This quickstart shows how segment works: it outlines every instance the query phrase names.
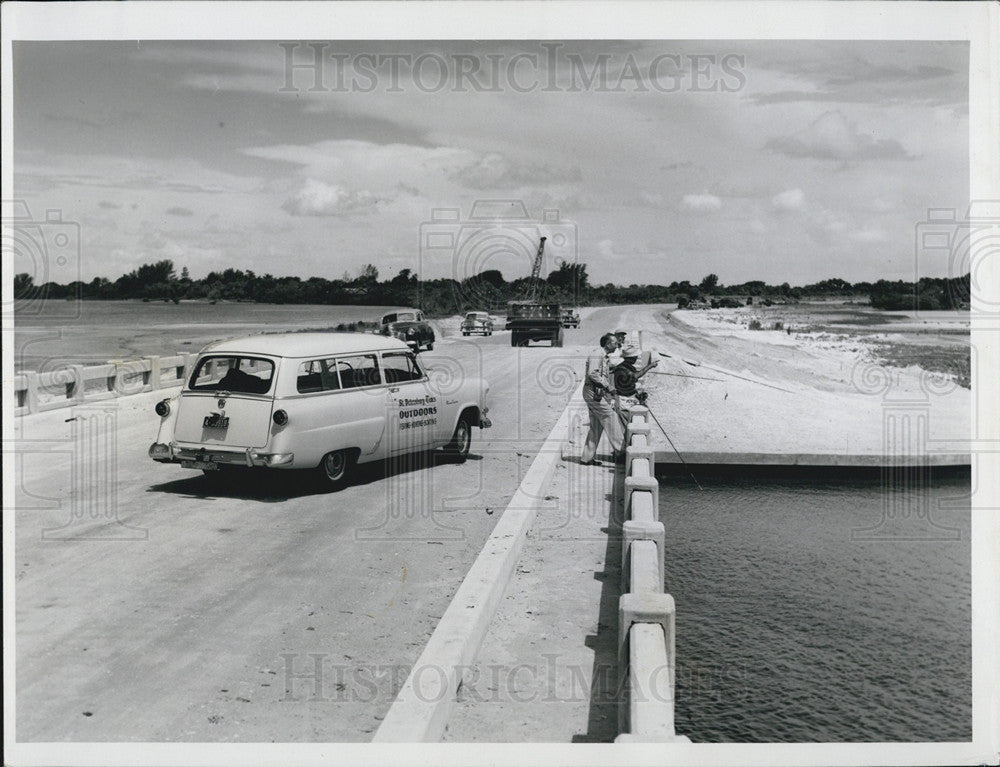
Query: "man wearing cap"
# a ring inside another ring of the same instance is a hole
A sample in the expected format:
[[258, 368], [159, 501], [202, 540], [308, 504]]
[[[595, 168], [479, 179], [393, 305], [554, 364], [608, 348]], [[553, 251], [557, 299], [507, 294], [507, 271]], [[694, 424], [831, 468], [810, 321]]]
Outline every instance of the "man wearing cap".
[[635, 367], [640, 354], [639, 350], [631, 344], [623, 349], [621, 363], [614, 367], [612, 373], [612, 380], [615, 392], [615, 409], [617, 413], [623, 430], [625, 429], [628, 419], [627, 411], [621, 407], [621, 397], [635, 397], [637, 393], [637, 381], [659, 363], [652, 359], [650, 354], [645, 364], [640, 370]]
[[581, 463], [588, 465], [597, 463], [595, 456], [602, 434], [606, 431], [616, 460], [621, 449], [624, 438], [618, 414], [612, 404], [613, 396], [613, 386], [610, 374], [610, 364], [608, 358], [619, 346], [615, 334], [605, 333], [600, 340], [601, 348], [590, 355], [586, 362], [583, 396], [588, 408], [590, 421], [588, 433], [581, 457]]
[[636, 395], [636, 382], [650, 370], [659, 363], [650, 358], [641, 369], [636, 369], [636, 363], [640, 355], [639, 349], [632, 344], [624, 348], [622, 352], [622, 362], [613, 369], [612, 378], [616, 395], [631, 397]]

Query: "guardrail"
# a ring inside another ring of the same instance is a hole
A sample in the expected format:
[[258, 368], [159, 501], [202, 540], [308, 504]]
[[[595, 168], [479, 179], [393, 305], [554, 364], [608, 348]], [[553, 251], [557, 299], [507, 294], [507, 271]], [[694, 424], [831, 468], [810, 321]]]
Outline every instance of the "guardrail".
[[646, 407], [633, 407], [630, 412], [630, 422], [627, 426], [624, 492], [624, 515], [622, 542], [622, 591], [619, 601], [618, 660], [620, 679], [624, 680], [624, 694], [619, 711], [619, 735], [615, 742], [690, 742], [686, 736], [676, 734], [674, 723], [675, 656], [675, 606], [673, 597], [665, 592], [664, 581], [665, 532], [663, 523], [658, 520], [658, 484], [655, 477], [655, 456], [650, 444], [650, 413]]
[[113, 361], [99, 365], [71, 365], [54, 370], [41, 372], [25, 371], [14, 375], [15, 416], [22, 416], [112, 398], [180, 386], [190, 372], [197, 356], [194, 352], [167, 357], [151, 356], [125, 361]]

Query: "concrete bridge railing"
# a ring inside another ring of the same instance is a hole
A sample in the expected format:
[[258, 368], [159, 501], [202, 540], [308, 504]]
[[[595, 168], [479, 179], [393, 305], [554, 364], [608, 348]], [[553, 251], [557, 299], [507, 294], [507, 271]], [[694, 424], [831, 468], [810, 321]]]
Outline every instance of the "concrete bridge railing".
[[110, 398], [164, 389], [179, 387], [191, 371], [197, 355], [190, 353], [166, 357], [152, 356], [126, 361], [112, 361], [99, 365], [72, 365], [45, 372], [25, 371], [14, 375], [15, 416], [20, 416], [88, 403]]
[[619, 602], [618, 662], [620, 678], [625, 681], [623, 698], [619, 711], [619, 735], [615, 742], [689, 742], [688, 737], [676, 735], [674, 723], [675, 657], [675, 606], [673, 597], [664, 590], [665, 531], [663, 523], [658, 520], [658, 484], [655, 477], [654, 454], [650, 446], [650, 413], [644, 406], [631, 409], [631, 422], [627, 424], [622, 547], [622, 591]]

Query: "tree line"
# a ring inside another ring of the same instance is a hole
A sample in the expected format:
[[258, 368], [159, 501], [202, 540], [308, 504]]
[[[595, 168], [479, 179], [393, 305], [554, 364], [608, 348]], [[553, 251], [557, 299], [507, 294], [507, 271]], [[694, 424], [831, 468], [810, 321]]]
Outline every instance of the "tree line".
[[[528, 276], [507, 282], [499, 270], [487, 270], [463, 280], [446, 279], [422, 280], [406, 267], [390, 279], [380, 280], [378, 267], [368, 263], [355, 275], [345, 274], [342, 279], [279, 277], [231, 268], [211, 272], [202, 279], [192, 279], [184, 266], [178, 276], [170, 259], [144, 265], [112, 281], [104, 277], [62, 285], [50, 282], [37, 286], [29, 273], [15, 275], [14, 299], [38, 298], [115, 300], [135, 299], [178, 302], [182, 300], [237, 301], [282, 304], [376, 305], [415, 306], [434, 316], [474, 310], [503, 310], [507, 301], [527, 298], [533, 288]], [[688, 303], [730, 296], [731, 303], [761, 300], [792, 301], [803, 298], [867, 296], [875, 308], [893, 310], [916, 309], [959, 309], [969, 307], [969, 274], [956, 278], [923, 278], [916, 283], [885, 281], [852, 283], [834, 278], [803, 286], [771, 285], [759, 280], [724, 286], [716, 274], [709, 274], [697, 284], [678, 280], [666, 285], [643, 285], [591, 284], [585, 263], [564, 263], [538, 282], [536, 293], [538, 299], [582, 306], [637, 303]]]

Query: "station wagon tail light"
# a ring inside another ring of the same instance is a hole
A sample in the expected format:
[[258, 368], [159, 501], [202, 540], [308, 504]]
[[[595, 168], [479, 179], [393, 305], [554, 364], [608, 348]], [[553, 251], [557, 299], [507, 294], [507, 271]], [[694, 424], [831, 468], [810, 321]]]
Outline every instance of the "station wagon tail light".
[[282, 409], [279, 409], [274, 412], [272, 417], [275, 424], [281, 426], [283, 426], [288, 423], [288, 415], [286, 411]]
[[166, 417], [170, 412], [170, 408], [168, 400], [162, 400], [156, 404], [154, 409], [157, 415], [161, 417]]

